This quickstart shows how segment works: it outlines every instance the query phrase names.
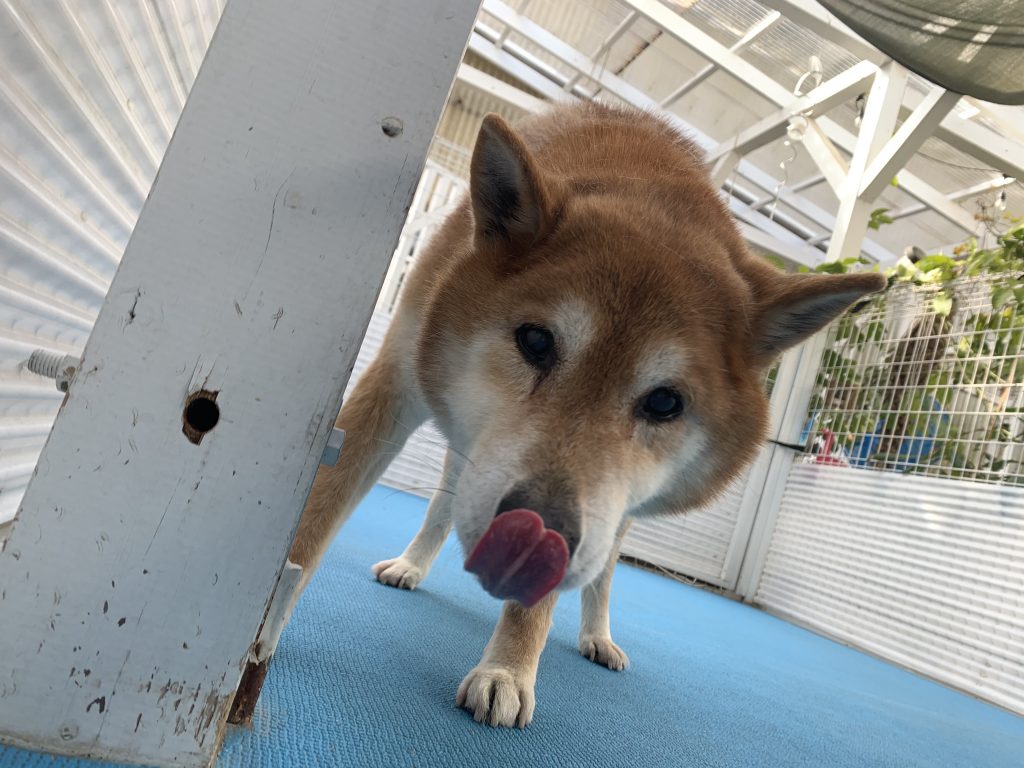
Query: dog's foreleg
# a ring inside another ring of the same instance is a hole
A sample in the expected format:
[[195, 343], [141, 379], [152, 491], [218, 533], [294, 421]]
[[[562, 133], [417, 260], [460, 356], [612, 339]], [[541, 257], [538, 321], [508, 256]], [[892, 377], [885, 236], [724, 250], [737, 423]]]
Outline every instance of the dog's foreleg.
[[528, 609], [513, 601], [504, 603], [503, 613], [479, 664], [464, 678], [457, 692], [456, 703], [471, 712], [477, 722], [484, 722], [492, 726], [525, 727], [531, 721], [535, 705], [534, 690], [538, 665], [552, 622], [552, 615], [558, 593], [552, 592], [533, 607]]
[[329, 544], [353, 510], [376, 482], [410, 435], [426, 418], [416, 394], [404, 385], [402, 367], [387, 340], [379, 355], [365, 372], [341, 410], [336, 423], [347, 434], [338, 462], [334, 467], [321, 466], [317, 474], [289, 554], [289, 559], [304, 568], [296, 599], [312, 576]]
[[627, 654], [613, 642], [610, 634], [609, 604], [612, 578], [622, 540], [631, 523], [631, 518], [625, 518], [617, 533], [616, 540], [605, 567], [595, 580], [581, 590], [581, 615], [579, 635], [579, 649], [581, 654], [590, 660], [616, 671], [621, 671], [628, 667], [629, 662]]
[[430, 503], [422, 527], [400, 556], [379, 562], [372, 566], [372, 571], [380, 582], [395, 587], [412, 590], [423, 580], [448, 536], [452, 525], [451, 509], [454, 490], [463, 461], [450, 450], [446, 455], [440, 488], [435, 493]]

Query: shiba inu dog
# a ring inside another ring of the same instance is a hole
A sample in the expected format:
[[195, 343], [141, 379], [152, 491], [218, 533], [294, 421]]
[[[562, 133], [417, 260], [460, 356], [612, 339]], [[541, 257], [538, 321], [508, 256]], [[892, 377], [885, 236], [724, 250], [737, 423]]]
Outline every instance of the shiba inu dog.
[[865, 294], [885, 286], [881, 274], [787, 275], [749, 251], [711, 183], [698, 148], [653, 114], [588, 104], [556, 108], [515, 131], [496, 115], [485, 118], [472, 156], [470, 193], [413, 267], [383, 347], [341, 410], [337, 423], [348, 435], [339, 464], [320, 468], [289, 556], [309, 579], [333, 536], [414, 429], [432, 417], [449, 442], [442, 490], [434, 496], [420, 532], [400, 556], [374, 565], [374, 574], [385, 584], [413, 590], [425, 576], [454, 523], [470, 569], [491, 594], [508, 602], [480, 661], [459, 686], [456, 702], [489, 725], [525, 727], [533, 718], [535, 677], [558, 592], [582, 587], [579, 649], [587, 658], [619, 671], [628, 660], [609, 635], [608, 598], [619, 542], [632, 518], [682, 513], [711, 499], [748, 464], [768, 425], [763, 374], [780, 352], [817, 331]]

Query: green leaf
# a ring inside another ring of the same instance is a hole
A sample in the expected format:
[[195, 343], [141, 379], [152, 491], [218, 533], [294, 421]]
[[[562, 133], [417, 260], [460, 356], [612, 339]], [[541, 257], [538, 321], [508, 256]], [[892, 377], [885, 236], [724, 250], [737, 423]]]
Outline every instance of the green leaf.
[[1015, 292], [1013, 288], [1009, 286], [1002, 286], [994, 290], [992, 294], [992, 306], [994, 310], [998, 310], [1009, 301], [1015, 298]]
[[879, 230], [882, 225], [893, 223], [893, 218], [887, 215], [889, 208], [879, 208], [871, 211], [869, 218], [868, 227], [873, 230]]
[[925, 272], [929, 272], [939, 268], [952, 269], [956, 263], [954, 259], [944, 254], [933, 254], [926, 257], [917, 262], [916, 266], [918, 270]]
[[953, 300], [951, 296], [945, 293], [940, 293], [933, 298], [932, 303], [933, 311], [937, 314], [944, 317], [948, 316], [952, 310]]

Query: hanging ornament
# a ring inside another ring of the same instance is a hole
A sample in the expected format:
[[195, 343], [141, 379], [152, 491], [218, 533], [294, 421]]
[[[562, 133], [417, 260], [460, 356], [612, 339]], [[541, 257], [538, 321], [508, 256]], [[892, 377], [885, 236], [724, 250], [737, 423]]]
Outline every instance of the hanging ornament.
[[1007, 194], [1005, 188], [1001, 189], [997, 198], [995, 202], [995, 207], [998, 211], [1003, 212], [1006, 210], [1007, 202]]
[[796, 160], [798, 152], [794, 143], [788, 138], [783, 142], [783, 146], [789, 149], [789, 156], [780, 161], [779, 166], [782, 173], [782, 177], [777, 183], [773, 193], [773, 198], [769, 213], [769, 220], [773, 221], [776, 210], [782, 190], [788, 185], [788, 166]]
[[855, 127], [859, 128], [862, 122], [865, 113], [866, 95], [862, 93], [857, 96], [855, 102], [856, 116], [854, 120]]

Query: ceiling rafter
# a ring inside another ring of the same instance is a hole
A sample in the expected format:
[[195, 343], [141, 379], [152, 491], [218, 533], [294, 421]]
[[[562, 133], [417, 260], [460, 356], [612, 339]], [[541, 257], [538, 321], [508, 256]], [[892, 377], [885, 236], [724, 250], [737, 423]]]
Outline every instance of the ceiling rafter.
[[[714, 62], [746, 86], [785, 110], [792, 109], [795, 102], [792, 92], [749, 62], [732, 53], [722, 44], [671, 9], [655, 0], [619, 0], [624, 6], [640, 13], [642, 17], [655, 24], [674, 38], [702, 56]], [[899, 173], [899, 186], [912, 196], [934, 208], [938, 213], [969, 233], [976, 232], [977, 225], [973, 218], [958, 206], [949, 202], [942, 193], [914, 174], [904, 169]], [[858, 137], [828, 117], [821, 117], [817, 119], [825, 135], [839, 148], [852, 154]], [[911, 103], [910, 108], [916, 107], [918, 103]]]
[[[1024, 178], [1024, 154], [1014, 141], [976, 122], [954, 115], [948, 115], [936, 126], [933, 136], [999, 171], [1018, 178]], [[858, 58], [880, 64], [888, 58], [813, 0], [759, 0], [765, 5], [779, 11], [794, 22], [823, 38], [838, 45]], [[990, 104], [967, 97], [966, 101], [974, 105], [1011, 137], [1021, 131], [1019, 110], [1014, 110], [1002, 105]], [[927, 97], [909, 89], [899, 116], [904, 119]]]
[[[658, 103], [638, 88], [609, 72], [547, 30], [499, 0], [485, 0], [483, 9], [509, 29], [522, 36], [578, 73], [582, 73], [600, 87], [616, 97], [635, 106], [660, 112], [686, 132], [705, 150], [714, 148], [718, 143], [676, 115], [661, 109]], [[836, 219], [827, 212], [802, 197], [779, 190], [779, 200], [791, 205], [816, 224], [829, 231]], [[777, 180], [745, 159], [741, 159], [734, 171], [763, 190], [772, 190], [778, 186]], [[471, 49], [479, 53], [486, 53], [480, 39], [487, 40], [496, 48], [502, 39], [499, 33], [479, 21], [476, 30], [479, 37], [471, 41]], [[895, 256], [887, 249], [870, 240], [864, 240], [864, 252], [878, 261], [895, 261]], [[569, 79], [546, 65], [542, 65], [551, 73], [553, 82], [562, 87]], [[486, 51], [488, 60], [496, 61], [504, 49], [513, 44], [509, 41], [498, 51]], [[821, 233], [808, 233], [807, 239]], [[769, 217], [759, 214], [766, 221], [772, 221]], [[776, 214], [775, 219], [780, 221], [784, 218]]]

